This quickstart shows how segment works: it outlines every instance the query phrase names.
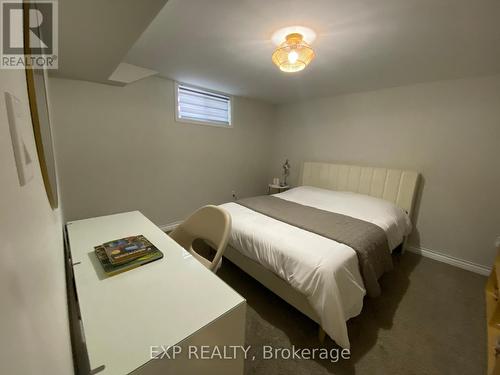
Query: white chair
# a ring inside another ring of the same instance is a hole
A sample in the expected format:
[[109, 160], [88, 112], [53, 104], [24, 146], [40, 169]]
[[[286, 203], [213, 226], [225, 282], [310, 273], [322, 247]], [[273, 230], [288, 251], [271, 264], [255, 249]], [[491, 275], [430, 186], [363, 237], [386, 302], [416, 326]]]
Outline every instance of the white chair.
[[[223, 253], [226, 247], [231, 229], [231, 217], [228, 212], [218, 206], [208, 205], [197, 210], [182, 223], [175, 228], [169, 235], [180, 245], [189, 252], [199, 261], [211, 271], [216, 272], [220, 266]], [[197, 240], [202, 240], [216, 251], [215, 255], [212, 261], [211, 261], [197, 253], [193, 247], [193, 243]]]

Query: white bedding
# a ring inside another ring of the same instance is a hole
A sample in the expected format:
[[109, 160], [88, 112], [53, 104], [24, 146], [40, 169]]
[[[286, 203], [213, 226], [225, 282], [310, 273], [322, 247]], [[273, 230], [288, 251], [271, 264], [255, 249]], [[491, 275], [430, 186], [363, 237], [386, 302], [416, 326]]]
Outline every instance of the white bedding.
[[[274, 219], [234, 203], [220, 205], [232, 215], [232, 230], [229, 244], [244, 255], [254, 260], [286, 281], [295, 289], [305, 295], [320, 318], [321, 325], [328, 335], [344, 348], [350, 347], [347, 331], [346, 321], [361, 312], [365, 291], [359, 270], [357, 256], [354, 250], [348, 246]], [[386, 232], [391, 250], [398, 246], [411, 230], [411, 224], [407, 214], [392, 203], [368, 196], [347, 192], [332, 191], [308, 186], [302, 186], [274, 196], [279, 198], [329, 211], [343, 214], [376, 224]]]

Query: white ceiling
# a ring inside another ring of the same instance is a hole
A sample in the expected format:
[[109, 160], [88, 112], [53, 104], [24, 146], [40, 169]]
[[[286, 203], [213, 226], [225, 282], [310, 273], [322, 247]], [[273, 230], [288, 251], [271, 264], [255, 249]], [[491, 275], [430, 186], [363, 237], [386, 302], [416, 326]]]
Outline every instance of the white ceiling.
[[[284, 102], [306, 97], [323, 96], [397, 86], [421, 82], [500, 73], [500, 0], [249, 0], [169, 0], [126, 56], [124, 61], [158, 71], [165, 77], [238, 95], [263, 99], [273, 102]], [[306, 70], [292, 75], [280, 72], [270, 61], [274, 46], [270, 39], [274, 31], [288, 25], [304, 25], [312, 28], [319, 34], [313, 44], [317, 57]]]
[[108, 77], [117, 67], [130, 48], [162, 8], [167, 0], [149, 0], [145, 1], [131, 0], [59, 0], [59, 66], [58, 70], [50, 70], [51, 76], [109, 83]]

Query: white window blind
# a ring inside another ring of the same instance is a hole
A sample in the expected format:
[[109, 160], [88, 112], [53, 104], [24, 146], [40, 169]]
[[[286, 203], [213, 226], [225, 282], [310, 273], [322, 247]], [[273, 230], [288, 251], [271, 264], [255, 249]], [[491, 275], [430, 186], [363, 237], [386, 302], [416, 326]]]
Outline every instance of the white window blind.
[[231, 125], [231, 97], [222, 94], [178, 83], [176, 88], [177, 104], [177, 116], [178, 120], [192, 122], [196, 122], [229, 126]]

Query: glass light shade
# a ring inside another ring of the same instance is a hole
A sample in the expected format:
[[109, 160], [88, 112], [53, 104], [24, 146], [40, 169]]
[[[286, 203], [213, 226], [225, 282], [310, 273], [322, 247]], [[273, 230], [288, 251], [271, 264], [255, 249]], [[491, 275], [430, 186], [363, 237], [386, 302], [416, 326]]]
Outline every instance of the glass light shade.
[[302, 70], [312, 61], [315, 56], [313, 49], [304, 41], [302, 35], [298, 33], [292, 33], [287, 36], [285, 41], [277, 47], [272, 56], [273, 63], [279, 67], [279, 69], [285, 72], [297, 72]]

